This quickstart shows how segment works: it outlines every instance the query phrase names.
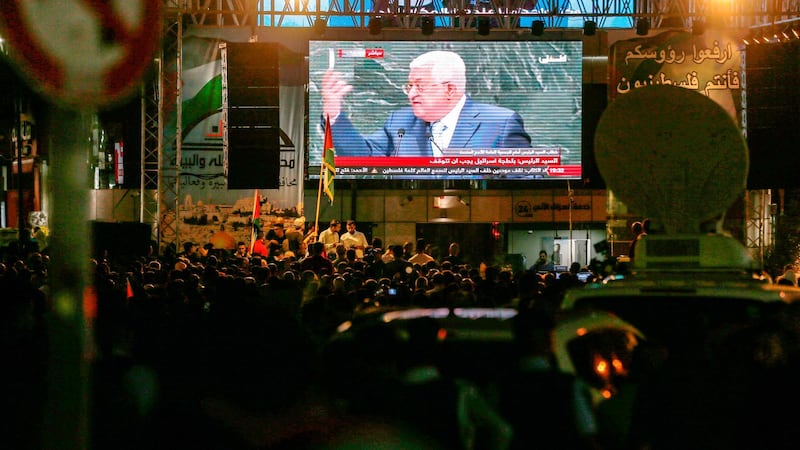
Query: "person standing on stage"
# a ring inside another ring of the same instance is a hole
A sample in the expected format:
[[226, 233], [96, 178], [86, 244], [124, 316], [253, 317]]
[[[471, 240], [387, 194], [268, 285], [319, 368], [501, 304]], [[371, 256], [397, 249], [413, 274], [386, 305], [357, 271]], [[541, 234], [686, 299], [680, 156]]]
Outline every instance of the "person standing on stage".
[[341, 228], [341, 222], [335, 219], [331, 219], [330, 223], [328, 228], [324, 230], [319, 234], [318, 241], [324, 244], [326, 253], [334, 251], [336, 246], [340, 240], [339, 232]]
[[355, 249], [357, 259], [363, 259], [364, 255], [364, 251], [368, 245], [368, 242], [364, 233], [356, 229], [356, 222], [353, 220], [348, 220], [346, 223], [347, 232], [340, 236], [340, 242], [345, 245], [345, 249]]

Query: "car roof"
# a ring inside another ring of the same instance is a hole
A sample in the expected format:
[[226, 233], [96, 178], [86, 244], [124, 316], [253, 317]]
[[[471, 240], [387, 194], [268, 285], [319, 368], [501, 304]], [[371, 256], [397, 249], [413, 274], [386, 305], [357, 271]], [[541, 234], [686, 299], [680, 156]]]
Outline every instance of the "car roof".
[[[515, 308], [504, 307], [494, 308], [462, 307], [452, 308], [381, 307], [345, 322], [340, 325], [331, 341], [348, 341], [353, 340], [359, 329], [377, 325], [402, 326], [403, 322], [424, 318], [434, 318], [441, 328], [440, 341], [448, 343], [473, 345], [477, 343], [496, 345], [511, 344], [513, 340], [512, 321], [518, 312]], [[555, 316], [554, 342], [557, 362], [562, 370], [574, 373], [575, 367], [567, 348], [572, 340], [597, 332], [611, 330], [627, 334], [636, 339], [645, 337], [641, 331], [615, 314], [604, 311], [563, 311]]]
[[653, 297], [688, 298], [722, 298], [750, 300], [760, 302], [793, 302], [800, 299], [800, 288], [774, 283], [760, 269], [743, 244], [729, 236], [722, 234], [699, 233], [695, 234], [664, 234], [646, 235], [637, 240], [635, 258], [630, 262], [629, 270], [613, 274], [601, 282], [587, 285], [581, 289], [574, 289], [566, 292], [562, 307], [568, 309], [580, 303], [587, 304], [594, 298], [623, 297], [638, 297], [644, 300]]
[[699, 276], [695, 274], [691, 276], [637, 277], [635, 275], [608, 279], [601, 282], [589, 284], [583, 287], [569, 290], [565, 293], [561, 308], [568, 309], [578, 306], [590, 304], [592, 300], [614, 297], [638, 298], [644, 301], [654, 297], [679, 299], [684, 298], [700, 298], [737, 299], [763, 303], [777, 302], [784, 303], [791, 303], [800, 299], [800, 288], [766, 281], [726, 276], [721, 278], [717, 276]]

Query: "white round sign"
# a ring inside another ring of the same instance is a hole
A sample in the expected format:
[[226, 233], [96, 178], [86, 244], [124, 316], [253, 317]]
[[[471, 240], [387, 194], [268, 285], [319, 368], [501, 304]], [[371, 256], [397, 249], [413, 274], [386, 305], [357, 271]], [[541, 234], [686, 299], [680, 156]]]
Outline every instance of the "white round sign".
[[146, 69], [151, 63], [161, 35], [161, 0], [120, 0], [98, 1], [74, 0], [2, 0], [0, 6], [0, 34], [9, 44], [9, 55], [25, 79], [30, 81], [31, 87], [44, 95], [48, 100], [78, 108], [96, 108], [117, 103], [136, 91]]

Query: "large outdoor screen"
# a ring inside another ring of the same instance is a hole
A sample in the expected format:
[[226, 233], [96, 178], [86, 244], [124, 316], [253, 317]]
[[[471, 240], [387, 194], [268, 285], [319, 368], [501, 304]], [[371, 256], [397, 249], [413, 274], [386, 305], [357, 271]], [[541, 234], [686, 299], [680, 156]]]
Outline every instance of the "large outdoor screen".
[[323, 152], [326, 117], [330, 117], [337, 177], [352, 179], [520, 179], [564, 180], [581, 178], [582, 82], [582, 41], [446, 41], [311, 41], [309, 55], [309, 177], [319, 177]]

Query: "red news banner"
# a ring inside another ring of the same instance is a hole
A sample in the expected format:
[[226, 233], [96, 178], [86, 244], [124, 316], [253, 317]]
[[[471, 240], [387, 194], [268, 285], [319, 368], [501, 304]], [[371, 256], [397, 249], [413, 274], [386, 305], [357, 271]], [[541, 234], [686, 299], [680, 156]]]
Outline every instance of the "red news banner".
[[581, 176], [581, 165], [562, 165], [561, 149], [446, 149], [447, 155], [430, 157], [387, 157], [383, 156], [363, 157], [335, 157], [336, 172], [344, 175], [372, 174], [391, 175], [491, 175], [550, 177], [563, 177], [576, 178]]

